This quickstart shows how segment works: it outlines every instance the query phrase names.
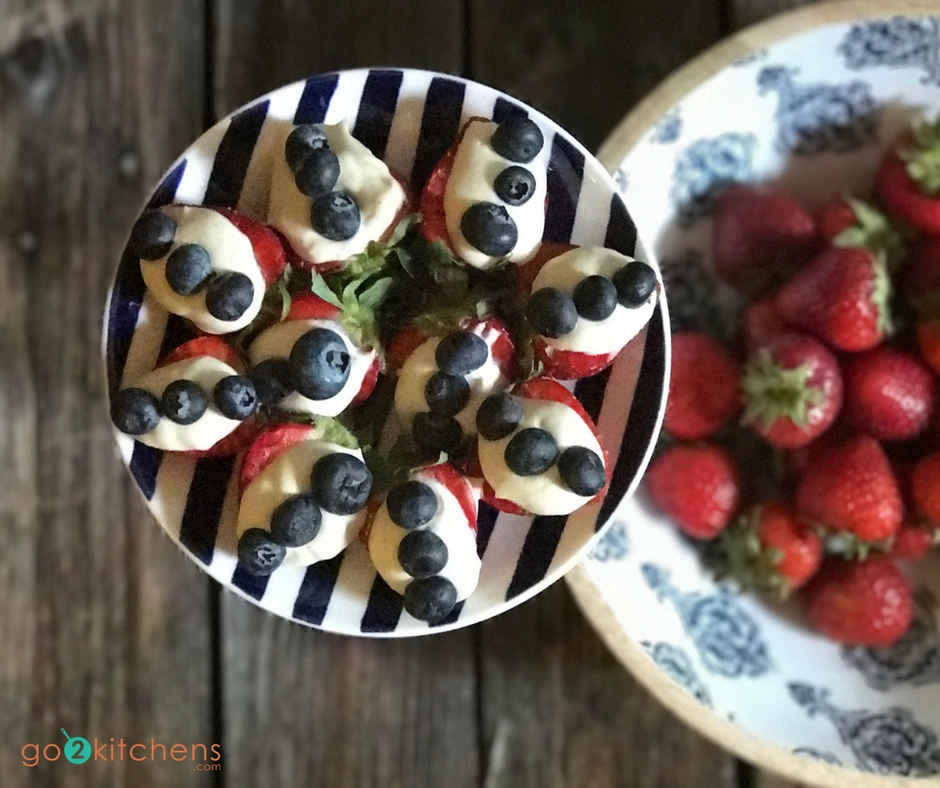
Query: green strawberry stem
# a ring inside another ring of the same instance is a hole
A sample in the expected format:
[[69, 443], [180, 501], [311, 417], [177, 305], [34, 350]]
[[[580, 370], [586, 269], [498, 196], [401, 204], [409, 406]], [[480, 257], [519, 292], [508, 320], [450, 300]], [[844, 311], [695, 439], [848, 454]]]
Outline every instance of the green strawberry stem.
[[872, 301], [876, 307], [878, 313], [877, 322], [878, 331], [883, 335], [890, 335], [895, 330], [891, 315], [890, 304], [893, 293], [893, 289], [889, 273], [889, 266], [884, 252], [878, 252], [874, 254], [873, 269], [873, 280]]
[[758, 590], [765, 592], [782, 601], [788, 597], [792, 590], [789, 580], [776, 569], [784, 554], [778, 548], [764, 546], [758, 536], [758, 529], [761, 519], [763, 507], [758, 504], [746, 511], [720, 534], [720, 546], [726, 562], [719, 580], [731, 578], [743, 591]]
[[902, 238], [884, 215], [870, 204], [851, 197], [844, 197], [845, 202], [852, 208], [856, 218], [856, 222], [833, 239], [835, 245], [848, 248], [865, 248], [876, 254], [883, 253], [889, 268], [893, 272], [899, 266], [905, 255], [905, 249]]
[[808, 363], [792, 368], [783, 368], [774, 361], [769, 351], [764, 350], [758, 353], [745, 370], [742, 383], [746, 404], [743, 420], [748, 423], [759, 423], [768, 429], [780, 419], [787, 418], [802, 429], [808, 425], [808, 414], [811, 407], [822, 404], [825, 400], [825, 395], [820, 389], [807, 385], [812, 371]]
[[922, 192], [928, 196], [940, 196], [940, 116], [931, 123], [921, 118], [912, 125], [912, 135], [916, 144], [916, 148], [903, 150], [898, 153], [907, 163], [906, 167], [909, 175], [917, 184]]

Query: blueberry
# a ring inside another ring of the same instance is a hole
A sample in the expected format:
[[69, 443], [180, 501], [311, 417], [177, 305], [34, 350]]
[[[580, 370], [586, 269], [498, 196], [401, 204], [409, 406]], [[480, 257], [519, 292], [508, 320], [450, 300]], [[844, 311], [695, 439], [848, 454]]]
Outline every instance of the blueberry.
[[490, 144], [493, 150], [501, 156], [511, 161], [523, 164], [531, 162], [543, 147], [544, 139], [540, 128], [531, 120], [522, 116], [513, 116], [502, 122], [493, 133]]
[[430, 624], [437, 624], [444, 620], [456, 605], [457, 597], [457, 591], [452, 582], [438, 575], [423, 579], [417, 579], [410, 583], [405, 590], [403, 601], [404, 608], [412, 617]]
[[310, 198], [319, 197], [329, 193], [335, 186], [340, 174], [340, 166], [338, 158], [329, 148], [323, 147], [311, 151], [302, 162], [295, 176], [295, 182], [299, 191]]
[[425, 387], [425, 398], [431, 413], [444, 416], [453, 416], [460, 412], [469, 403], [470, 393], [470, 385], [464, 377], [437, 372], [428, 381]]
[[587, 320], [594, 321], [603, 321], [613, 313], [617, 305], [618, 299], [617, 290], [612, 281], [604, 276], [593, 275], [585, 278], [576, 286], [572, 297], [578, 314]]
[[258, 399], [253, 383], [249, 378], [236, 375], [223, 377], [216, 385], [213, 392], [213, 397], [216, 407], [222, 415], [229, 419], [242, 421], [253, 415], [257, 409]]
[[276, 508], [271, 517], [270, 534], [275, 541], [288, 547], [300, 547], [312, 541], [320, 531], [322, 520], [322, 515], [319, 505], [310, 493], [299, 493], [288, 498]]
[[210, 315], [223, 322], [230, 322], [235, 321], [242, 317], [254, 299], [254, 287], [250, 279], [244, 274], [227, 270], [210, 279], [206, 295], [206, 307]]
[[112, 421], [119, 430], [126, 434], [136, 436], [142, 435], [156, 428], [160, 419], [160, 409], [158, 400], [149, 392], [140, 388], [126, 388], [116, 393], [112, 399], [110, 411]]
[[484, 254], [494, 257], [502, 257], [509, 254], [515, 246], [518, 239], [518, 230], [515, 223], [504, 206], [488, 202], [480, 202], [472, 205], [466, 210], [461, 218], [460, 226], [461, 232], [469, 244]]
[[311, 475], [313, 495], [323, 510], [338, 515], [351, 515], [361, 510], [365, 505], [371, 492], [373, 480], [371, 472], [364, 462], [356, 456], [341, 452], [334, 452], [319, 459], [314, 465]]
[[491, 396], [484, 400], [477, 412], [476, 419], [477, 430], [484, 439], [492, 441], [503, 439], [512, 433], [522, 420], [523, 414], [523, 408], [518, 399], [507, 393], [503, 392]]
[[656, 288], [657, 282], [654, 270], [648, 264], [638, 261], [631, 261], [613, 275], [612, 280], [616, 288], [619, 302], [624, 306], [630, 308], [636, 308], [644, 304]]
[[541, 428], [525, 428], [516, 433], [506, 446], [504, 456], [507, 467], [516, 475], [525, 477], [541, 475], [552, 467], [558, 458], [559, 450], [557, 443], [551, 434]]
[[600, 456], [588, 448], [580, 446], [573, 446], [566, 449], [561, 455], [558, 462], [558, 469], [562, 482], [570, 489], [578, 495], [586, 497], [591, 497], [597, 494], [604, 486], [606, 482], [606, 474], [603, 461]]
[[288, 359], [280, 358], [272, 358], [261, 362], [252, 368], [249, 372], [249, 377], [254, 385], [256, 394], [260, 403], [268, 406], [277, 405], [292, 392], [290, 365]]
[[175, 293], [185, 296], [191, 295], [204, 287], [212, 272], [210, 256], [205, 248], [197, 244], [185, 244], [175, 249], [166, 260], [165, 275], [169, 286]]
[[545, 287], [537, 290], [532, 294], [526, 306], [525, 314], [532, 328], [540, 335], [551, 338], [558, 338], [571, 332], [577, 324], [578, 314], [574, 301], [569, 295], [554, 287]]
[[132, 254], [139, 258], [152, 261], [160, 258], [168, 253], [172, 245], [177, 229], [177, 223], [173, 218], [158, 210], [148, 210], [142, 214], [133, 227], [129, 240], [128, 247]]
[[429, 452], [435, 453], [444, 452], [448, 454], [455, 454], [460, 451], [463, 438], [463, 432], [459, 423], [455, 419], [424, 412], [416, 414], [412, 427], [412, 435], [417, 445]]
[[294, 345], [289, 355], [290, 376], [293, 387], [303, 396], [313, 400], [325, 400], [337, 395], [344, 387], [350, 375], [351, 361], [348, 349], [342, 337], [337, 333], [329, 329], [318, 327], [312, 329], [301, 336]]
[[494, 182], [494, 191], [500, 199], [512, 206], [519, 206], [524, 204], [533, 196], [536, 186], [535, 178], [531, 172], [523, 167], [514, 165], [503, 170], [496, 178]]
[[483, 366], [489, 355], [489, 349], [487, 343], [478, 335], [468, 331], [455, 331], [442, 338], [435, 351], [435, 360], [439, 369], [446, 374], [453, 375], [465, 375]]
[[206, 394], [198, 384], [188, 379], [181, 379], [171, 383], [164, 389], [161, 399], [161, 410], [166, 417], [177, 424], [186, 425], [195, 423], [205, 412], [208, 406], [208, 399]]
[[312, 151], [328, 147], [328, 142], [325, 132], [321, 126], [310, 124], [303, 124], [294, 128], [288, 136], [285, 145], [285, 158], [291, 170], [297, 172], [306, 158]]
[[417, 528], [426, 524], [434, 517], [438, 508], [438, 499], [431, 487], [419, 481], [409, 480], [394, 487], [389, 491], [386, 502], [389, 516], [394, 523], [401, 527], [409, 530]]
[[323, 237], [333, 241], [343, 241], [351, 238], [358, 232], [361, 222], [361, 218], [359, 206], [355, 198], [346, 191], [336, 191], [324, 194], [314, 199], [311, 206], [311, 224], [314, 230]]
[[417, 579], [428, 578], [439, 573], [447, 565], [448, 555], [448, 548], [442, 539], [431, 531], [423, 530], [418, 530], [407, 533], [399, 544], [397, 555], [402, 569], [408, 574]]
[[242, 533], [237, 545], [238, 560], [239, 564], [252, 575], [261, 576], [268, 576], [283, 563], [286, 553], [286, 547], [273, 539], [271, 533], [259, 528], [251, 528]]

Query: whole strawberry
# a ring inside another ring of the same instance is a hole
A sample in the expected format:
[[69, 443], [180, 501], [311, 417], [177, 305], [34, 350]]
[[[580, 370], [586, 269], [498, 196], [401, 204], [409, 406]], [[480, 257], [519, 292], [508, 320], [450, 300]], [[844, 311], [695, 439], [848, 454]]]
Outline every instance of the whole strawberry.
[[891, 557], [914, 559], [922, 557], [937, 543], [938, 531], [936, 527], [922, 527], [918, 525], [905, 524], [899, 531], [890, 552]]
[[876, 346], [888, 332], [890, 325], [888, 306], [891, 286], [883, 258], [861, 248], [830, 247], [799, 272], [779, 290], [775, 298], [775, 304], [780, 315], [791, 324], [805, 329], [836, 349], [850, 351], [866, 350]]
[[843, 644], [867, 646], [888, 646], [900, 639], [907, 631], [913, 617], [914, 607], [910, 586], [902, 574], [888, 557], [878, 556], [862, 561], [847, 561], [837, 558], [827, 558], [819, 572], [805, 589], [804, 596], [810, 621], [815, 629], [829, 638]]
[[742, 379], [745, 402], [744, 421], [769, 442], [787, 448], [802, 446], [812, 441], [832, 424], [842, 404], [843, 386], [837, 360], [820, 342], [809, 335], [790, 332], [775, 336], [751, 354]]
[[710, 436], [739, 413], [741, 406], [740, 381], [740, 368], [727, 349], [708, 334], [696, 331], [685, 331], [673, 335], [671, 373], [664, 425], [664, 429], [674, 437], [682, 439], [698, 439]]
[[683, 532], [697, 539], [710, 539], [715, 537], [727, 526], [737, 507], [739, 499], [739, 480], [738, 471], [730, 455], [719, 447], [709, 444], [674, 445], [654, 459], [646, 475], [647, 488], [652, 502], [663, 512], [671, 517]]
[[843, 368], [845, 387], [845, 411], [851, 424], [878, 439], [888, 441], [908, 439], [918, 435], [928, 423], [934, 407], [935, 397], [935, 383], [932, 373], [910, 355], [892, 348], [881, 346], [872, 350], [848, 357]]
[[885, 155], [875, 175], [874, 185], [875, 191], [886, 210], [895, 217], [918, 229], [934, 233], [940, 232], [940, 118], [932, 123], [920, 122], [915, 124], [909, 135], [905, 135], [896, 147]]
[[745, 590], [756, 589], [772, 593], [780, 598], [786, 598], [791, 591], [804, 585], [818, 571], [822, 558], [822, 544], [818, 535], [778, 501], [754, 505], [721, 534], [721, 547], [728, 561], [728, 572]]
[[924, 457], [917, 462], [911, 475], [911, 494], [916, 514], [932, 526], [940, 526], [940, 452], [934, 452]]
[[860, 435], [848, 439], [812, 457], [797, 486], [796, 505], [798, 514], [807, 522], [833, 533], [840, 533], [865, 544], [887, 540], [897, 533], [903, 517], [903, 506], [898, 486], [887, 458], [879, 443], [870, 436]]
[[816, 214], [817, 227], [821, 242], [825, 245], [865, 248], [874, 252], [883, 252], [890, 267], [901, 260], [905, 252], [901, 237], [883, 214], [871, 205], [863, 201], [849, 197], [839, 197], [823, 206]]
[[771, 285], [782, 281], [809, 258], [816, 244], [814, 219], [794, 198], [783, 192], [737, 184], [726, 189], [717, 202], [712, 225], [713, 257], [715, 272], [727, 282], [750, 294], [766, 291]]
[[786, 322], [777, 311], [773, 297], [768, 296], [748, 303], [745, 308], [742, 319], [742, 328], [744, 344], [748, 352], [755, 350], [766, 343], [773, 337], [786, 331]]

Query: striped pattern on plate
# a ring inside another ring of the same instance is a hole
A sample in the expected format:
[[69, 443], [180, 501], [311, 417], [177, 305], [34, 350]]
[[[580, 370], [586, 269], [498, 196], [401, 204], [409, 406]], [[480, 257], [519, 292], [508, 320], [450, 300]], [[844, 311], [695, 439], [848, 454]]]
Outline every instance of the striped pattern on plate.
[[[647, 460], [660, 415], [666, 366], [663, 312], [658, 308], [637, 353], [624, 353], [612, 369], [577, 384], [575, 392], [598, 423], [615, 469], [605, 504], [587, 508], [569, 517], [519, 517], [499, 513], [483, 503], [478, 518], [478, 551], [484, 561], [479, 587], [444, 623], [431, 628], [402, 611], [402, 601], [376, 573], [363, 546], [358, 541], [333, 560], [305, 568], [280, 568], [269, 578], [254, 578], [236, 567], [234, 533], [238, 507], [234, 458], [196, 460], [152, 449], [118, 433], [118, 443], [132, 475], [161, 526], [217, 581], [275, 614], [316, 627], [340, 633], [391, 636], [414, 635], [467, 625], [488, 618], [531, 596], [559, 578], [584, 555], [620, 500], [631, 490]], [[545, 135], [549, 165], [546, 240], [605, 245], [633, 256], [637, 242], [635, 228], [608, 174], [577, 142], [542, 115], [489, 88], [465, 80], [412, 70], [361, 70], [317, 77], [279, 89], [218, 123], [199, 138], [171, 168], [150, 199], [149, 208], [175, 202], [233, 207], [264, 217], [277, 124], [348, 121], [354, 135], [418, 191], [470, 116], [486, 116], [498, 121], [516, 113], [527, 114], [540, 124]], [[106, 314], [106, 354], [109, 388], [112, 393], [152, 368], [159, 356], [191, 335], [186, 321], [168, 314], [147, 294], [136, 259], [125, 253], [119, 265]]]

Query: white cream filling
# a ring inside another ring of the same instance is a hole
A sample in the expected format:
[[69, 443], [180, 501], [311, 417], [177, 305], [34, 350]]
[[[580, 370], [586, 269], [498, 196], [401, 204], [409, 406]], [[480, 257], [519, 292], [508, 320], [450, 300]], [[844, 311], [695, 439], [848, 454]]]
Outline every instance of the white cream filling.
[[384, 162], [373, 155], [369, 149], [353, 137], [345, 124], [323, 125], [330, 147], [339, 160], [340, 174], [334, 189], [348, 191], [360, 205], [361, 223], [355, 235], [344, 241], [332, 241], [315, 232], [311, 225], [311, 199], [297, 189], [294, 172], [288, 166], [284, 153], [285, 140], [294, 127], [287, 126], [276, 145], [267, 222], [283, 233], [297, 254], [306, 260], [318, 263], [341, 260], [364, 251], [370, 242], [379, 240], [392, 223], [404, 204], [405, 193]]
[[[429, 485], [438, 498], [438, 510], [430, 522], [419, 529], [431, 531], [441, 538], [448, 550], [447, 562], [439, 575], [453, 583], [457, 591], [457, 602], [466, 599], [478, 585], [481, 563], [477, 553], [475, 533], [467, 522], [467, 517], [458, 499], [440, 482], [423, 474], [419, 471], [410, 477]], [[413, 579], [402, 567], [398, 559], [399, 544], [409, 531], [395, 524], [389, 516], [387, 507], [384, 503], [374, 519], [369, 538], [369, 551], [377, 571], [393, 590], [402, 595]]]
[[[237, 537], [252, 527], [270, 531], [271, 517], [277, 507], [290, 497], [302, 492], [309, 492], [311, 488], [310, 478], [313, 467], [321, 457], [334, 453], [347, 453], [362, 459], [362, 452], [317, 439], [312, 432], [311, 437], [289, 447], [282, 452], [249, 483], [242, 496], [238, 516]], [[284, 566], [306, 566], [335, 557], [358, 536], [366, 515], [366, 507], [353, 515], [337, 515], [321, 509], [322, 519], [318, 534], [308, 543], [298, 547], [287, 547]]]
[[[146, 285], [159, 303], [170, 312], [191, 320], [200, 330], [212, 334], [225, 334], [240, 330], [251, 323], [260, 311], [266, 287], [263, 276], [255, 258], [249, 239], [227, 219], [216, 211], [194, 206], [170, 205], [159, 209], [177, 222], [177, 229], [171, 249], [166, 256], [154, 261], [140, 260], [141, 272]], [[165, 272], [167, 258], [176, 248], [186, 244], [197, 244], [205, 248], [210, 257], [212, 268], [216, 271], [228, 271], [242, 273], [250, 279], [254, 289], [252, 302], [241, 317], [233, 321], [221, 321], [211, 315], [206, 308], [206, 289], [186, 297], [172, 290], [167, 282]]]
[[590, 498], [579, 495], [567, 488], [561, 480], [557, 463], [544, 474], [528, 477], [518, 476], [507, 467], [504, 456], [506, 447], [517, 431], [526, 428], [542, 428], [555, 438], [561, 452], [572, 446], [582, 446], [593, 451], [603, 459], [604, 454], [593, 432], [576, 412], [562, 403], [519, 398], [523, 411], [523, 419], [515, 432], [505, 438], [497, 441], [479, 440], [479, 458], [484, 477], [499, 497], [510, 501], [535, 515], [567, 515], [588, 502]]
[[350, 374], [342, 390], [332, 397], [321, 400], [312, 400], [293, 390], [277, 407], [292, 412], [333, 417], [343, 412], [357, 395], [375, 358], [375, 351], [364, 351], [358, 348], [338, 322], [324, 319], [284, 321], [265, 330], [255, 339], [248, 351], [252, 366], [272, 358], [287, 359], [294, 345], [302, 335], [313, 328], [322, 327], [333, 331], [342, 337], [350, 357]]
[[195, 422], [189, 425], [178, 424], [163, 416], [155, 429], [135, 439], [151, 447], [169, 451], [207, 450], [234, 431], [242, 422], [226, 418], [216, 409], [212, 399], [213, 389], [222, 378], [239, 374], [236, 370], [220, 360], [210, 356], [200, 356], [175, 362], [151, 371], [133, 385], [149, 392], [159, 400], [167, 386], [178, 380], [185, 379], [193, 381], [206, 393], [209, 404], [204, 414]]
[[[425, 396], [425, 389], [429, 380], [438, 370], [435, 358], [436, 349], [442, 339], [434, 337], [428, 340], [417, 348], [408, 358], [400, 371], [396, 386], [394, 406], [403, 420], [410, 422], [416, 414], [429, 411]], [[464, 376], [470, 387], [470, 397], [468, 403], [455, 417], [467, 436], [477, 435], [476, 414], [483, 401], [490, 395], [504, 390], [509, 384], [492, 355], [492, 348], [501, 335], [495, 328], [482, 324], [474, 327], [473, 332], [485, 340], [490, 350], [487, 361], [479, 368]]]
[[524, 263], [532, 257], [540, 245], [544, 229], [547, 182], [547, 165], [550, 145], [546, 144], [531, 162], [521, 165], [531, 172], [535, 180], [535, 192], [527, 202], [519, 206], [509, 206], [497, 196], [493, 185], [496, 178], [503, 170], [515, 164], [496, 153], [488, 143], [497, 127], [496, 122], [475, 120], [469, 123], [457, 148], [452, 170], [447, 182], [443, 199], [447, 230], [456, 256], [471, 266], [483, 270], [490, 268], [503, 258], [486, 255], [468, 242], [460, 229], [461, 220], [465, 212], [471, 205], [482, 202], [490, 202], [505, 207], [516, 225], [518, 232], [518, 239], [513, 249], [505, 258], [516, 264]]
[[[630, 309], [618, 303], [611, 315], [603, 321], [593, 321], [580, 317], [573, 331], [559, 338], [542, 337], [550, 348], [597, 355], [616, 354], [649, 322], [655, 308], [657, 293], [655, 289], [646, 301], [637, 308]], [[551, 286], [572, 296], [577, 285], [587, 276], [600, 275], [609, 278], [634, 259], [610, 249], [599, 247], [578, 247], [549, 260], [540, 270], [533, 283], [532, 292]]]

